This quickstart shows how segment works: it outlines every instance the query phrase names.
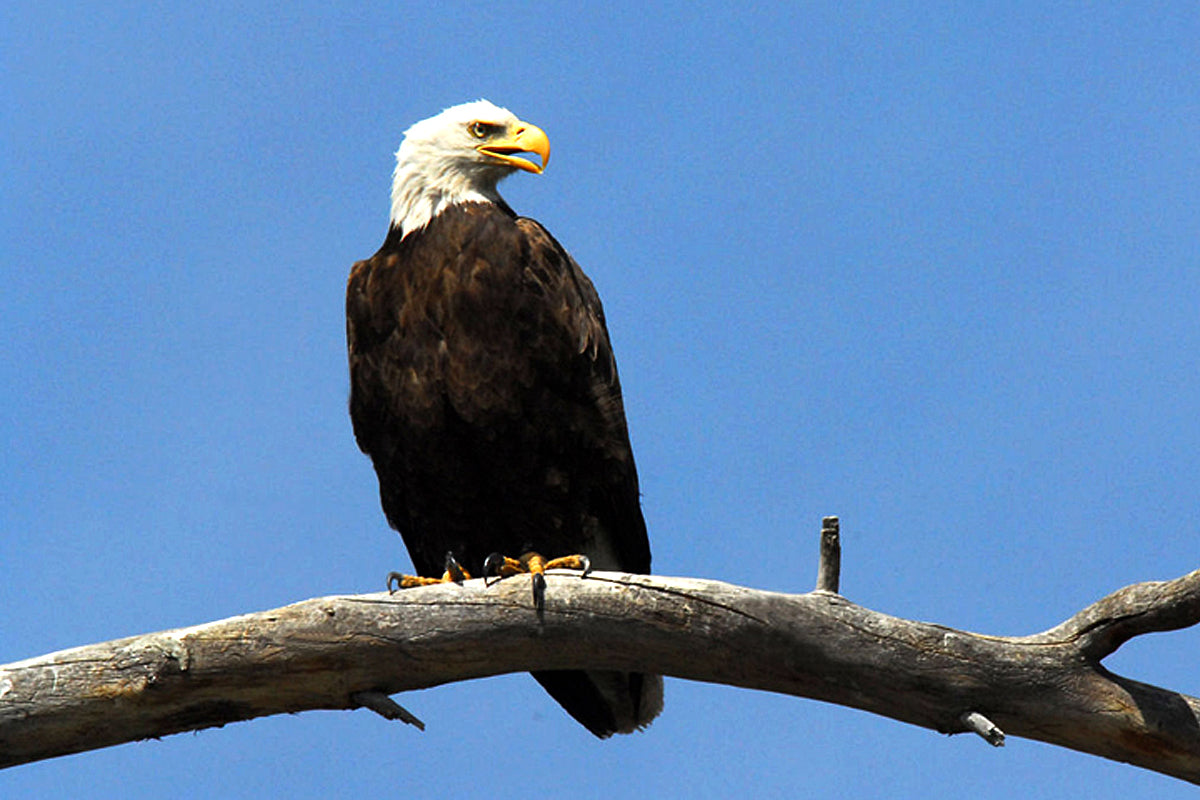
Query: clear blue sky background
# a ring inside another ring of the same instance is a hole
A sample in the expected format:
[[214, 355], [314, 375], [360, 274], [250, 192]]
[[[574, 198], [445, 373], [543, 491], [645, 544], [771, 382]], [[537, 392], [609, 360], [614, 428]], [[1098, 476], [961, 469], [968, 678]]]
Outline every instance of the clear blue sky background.
[[[764, 4], [759, 7], [428, 3], [294, 3], [258, 12], [244, 4], [104, 4], [27, 3], [3, 11], [3, 290], [0, 308], [0, 663], [127, 635], [198, 623], [316, 596], [380, 590], [386, 571], [410, 565], [398, 536], [385, 526], [369, 461], [355, 449], [346, 410], [343, 295], [349, 264], [376, 251], [385, 233], [393, 155], [405, 126], [454, 103], [486, 96], [545, 128], [555, 149], [548, 173], [503, 184], [512, 206], [543, 221], [589, 271], [603, 296], [619, 360], [657, 570], [793, 592], [812, 588], [821, 515], [843, 518], [843, 593], [874, 609], [991, 634], [1036, 633], [1126, 583], [1176, 577], [1200, 565], [1200, 14], [1193, 4]], [[669, 680], [665, 713], [647, 733], [600, 743], [567, 718], [526, 675], [515, 675], [400, 697], [430, 728], [423, 734], [362, 711], [278, 717], [30, 765], [0, 773], [1, 796], [161, 797], [690, 796], [1193, 797], [1195, 786], [1018, 738], [1002, 750], [810, 700]], [[1137, 639], [1106, 663], [1121, 674], [1199, 695], [1200, 629]]]

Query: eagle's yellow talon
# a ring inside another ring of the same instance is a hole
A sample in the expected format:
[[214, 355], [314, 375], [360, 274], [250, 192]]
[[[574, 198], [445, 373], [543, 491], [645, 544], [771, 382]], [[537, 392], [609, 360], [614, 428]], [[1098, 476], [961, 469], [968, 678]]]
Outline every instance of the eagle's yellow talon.
[[387, 585], [389, 593], [393, 593], [399, 589], [403, 589], [451, 582], [460, 584], [465, 580], [472, 578], [449, 551], [446, 555], [445, 571], [442, 577], [435, 578], [404, 574], [397, 572], [390, 572], [387, 577]]
[[533, 596], [534, 604], [539, 613], [544, 610], [545, 580], [544, 575], [548, 569], [572, 569], [581, 571], [584, 578], [591, 572], [591, 562], [586, 555], [572, 555], [555, 558], [548, 561], [537, 552], [527, 552], [518, 559], [494, 553], [488, 556], [483, 565], [483, 575], [486, 583], [490, 578], [501, 579], [520, 574], [532, 574]]

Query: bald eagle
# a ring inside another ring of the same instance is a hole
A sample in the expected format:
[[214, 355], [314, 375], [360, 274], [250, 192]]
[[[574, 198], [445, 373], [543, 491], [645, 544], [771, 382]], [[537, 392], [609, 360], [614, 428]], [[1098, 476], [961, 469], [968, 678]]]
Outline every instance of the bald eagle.
[[[374, 462], [385, 516], [403, 538], [419, 576], [441, 577], [449, 555], [469, 573], [481, 574], [491, 553], [582, 554], [594, 568], [648, 574], [651, 557], [616, 367], [598, 294], [580, 267], [540, 223], [516, 214], [496, 192], [499, 180], [519, 170], [540, 174], [549, 160], [549, 142], [543, 130], [484, 100], [453, 107], [408, 128], [396, 156], [389, 232], [377, 254], [352, 266], [347, 293], [347, 329], [351, 382], [350, 411], [357, 443]], [[572, 716], [599, 738], [643, 728], [662, 710], [662, 677], [612, 671], [541, 671], [532, 674]], [[542, 163], [519, 156], [533, 152]]]

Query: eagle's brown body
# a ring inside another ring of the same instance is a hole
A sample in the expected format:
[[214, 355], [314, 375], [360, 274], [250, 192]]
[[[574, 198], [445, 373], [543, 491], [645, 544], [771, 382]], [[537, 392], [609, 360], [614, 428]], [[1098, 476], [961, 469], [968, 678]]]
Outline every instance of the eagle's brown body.
[[[471, 573], [479, 576], [484, 559], [494, 551], [514, 556], [533, 549], [548, 557], [579, 553], [589, 556], [594, 568], [649, 573], [650, 552], [616, 370], [598, 294], [577, 264], [537, 221], [518, 217], [503, 203], [475, 202], [453, 205], [405, 237], [395, 226], [375, 256], [354, 265], [348, 285], [347, 324], [351, 380], [350, 410], [358, 444], [374, 461], [386, 518], [402, 535], [420, 576], [441, 576], [448, 551]], [[661, 705], [661, 678], [614, 672], [543, 672], [534, 675], [569, 712], [598, 736], [646, 725]]]

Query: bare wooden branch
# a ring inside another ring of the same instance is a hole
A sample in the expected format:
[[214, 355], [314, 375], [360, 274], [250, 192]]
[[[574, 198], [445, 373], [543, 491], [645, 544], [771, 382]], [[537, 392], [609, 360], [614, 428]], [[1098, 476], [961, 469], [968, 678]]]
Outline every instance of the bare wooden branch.
[[993, 723], [983, 715], [975, 711], [971, 711], [962, 716], [963, 723], [967, 729], [973, 731], [990, 744], [997, 747], [1004, 746], [1005, 734]]
[[276, 713], [356, 707], [366, 691], [387, 694], [506, 672], [581, 667], [641, 671], [796, 695], [851, 706], [945, 733], [998, 730], [1129, 763], [1200, 784], [1200, 700], [1111, 674], [1098, 660], [1138, 632], [1184, 628], [1200, 621], [1200, 569], [1178, 580], [1127, 587], [1091, 606], [1049, 632], [1027, 637], [994, 637], [892, 617], [824, 592], [788, 596], [711, 581], [653, 576], [552, 574], [548, 578], [544, 616], [539, 620], [531, 606], [528, 581], [516, 577], [485, 587], [482, 580], [378, 594], [321, 598], [207, 624], [76, 648], [0, 667], [0, 766], [9, 765]]
[[823, 517], [820, 542], [818, 575], [816, 585], [816, 591], [837, 594], [839, 590], [841, 549], [839, 527], [839, 518], [835, 516]]
[[356, 704], [373, 711], [388, 720], [398, 720], [417, 727], [421, 731], [425, 731], [425, 725], [422, 721], [383, 692], [371, 690], [352, 693], [351, 700]]
[[1200, 619], [1200, 587], [1194, 572], [1172, 581], [1140, 583], [1123, 588], [1079, 612], [1061, 625], [1041, 635], [1048, 639], [1075, 639], [1082, 653], [1091, 659], [1098, 661], [1114, 652], [1129, 639], [1141, 634], [1174, 630], [1193, 625]]

